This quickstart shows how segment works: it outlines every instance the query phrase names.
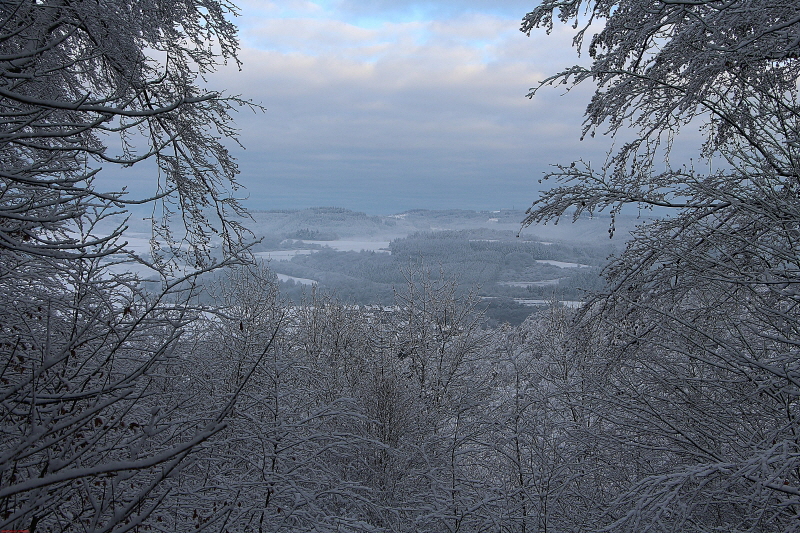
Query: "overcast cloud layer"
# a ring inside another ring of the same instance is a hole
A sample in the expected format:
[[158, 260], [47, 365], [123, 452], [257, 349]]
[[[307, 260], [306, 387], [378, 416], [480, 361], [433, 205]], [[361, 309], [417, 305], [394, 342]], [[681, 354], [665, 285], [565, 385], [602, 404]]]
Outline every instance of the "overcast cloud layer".
[[237, 151], [250, 209], [263, 209], [338, 206], [375, 213], [391, 213], [413, 208], [450, 208], [491, 209], [528, 207], [537, 195], [539, 178], [550, 164], [584, 157], [599, 159], [609, 144], [597, 141], [579, 142], [581, 117], [589, 96], [589, 86], [563, 97], [561, 89], [546, 90], [532, 100], [524, 98], [530, 88], [549, 74], [580, 61], [570, 46], [570, 28], [557, 28], [552, 36], [541, 33], [527, 37], [518, 30], [521, 18], [534, 4], [518, 1], [497, 3], [487, 0], [422, 3], [395, 1], [302, 1], [268, 2], [249, 0], [241, 5], [242, 72], [229, 68], [211, 78], [210, 84], [266, 106], [266, 114], [239, 113], [236, 117], [246, 151]]

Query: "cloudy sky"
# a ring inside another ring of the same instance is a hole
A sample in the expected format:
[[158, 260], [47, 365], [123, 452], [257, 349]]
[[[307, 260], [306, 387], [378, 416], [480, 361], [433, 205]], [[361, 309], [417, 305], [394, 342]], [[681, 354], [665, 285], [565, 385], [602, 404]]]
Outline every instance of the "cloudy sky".
[[603, 139], [579, 142], [581, 116], [588, 99], [590, 86], [563, 95], [563, 90], [550, 89], [529, 100], [525, 96], [530, 88], [547, 75], [582, 61], [570, 47], [570, 28], [560, 28], [548, 37], [544, 31], [528, 37], [519, 31], [520, 19], [536, 4], [532, 1], [457, 0], [434, 2], [359, 0], [282, 1], [240, 0], [241, 72], [226, 68], [211, 79], [211, 85], [259, 102], [267, 109], [264, 114], [238, 113], [236, 118], [246, 150], [236, 152], [249, 198], [245, 204], [252, 209], [299, 208], [314, 206], [340, 206], [384, 215], [414, 208], [516, 209], [528, 207], [537, 195], [539, 178], [551, 163], [570, 161], [578, 157], [601, 159], [608, 145]]

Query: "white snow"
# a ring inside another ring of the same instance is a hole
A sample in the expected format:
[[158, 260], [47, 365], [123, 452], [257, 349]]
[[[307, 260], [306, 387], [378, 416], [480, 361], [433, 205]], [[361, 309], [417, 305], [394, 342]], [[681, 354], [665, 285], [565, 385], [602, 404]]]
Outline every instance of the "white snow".
[[[543, 306], [551, 304], [551, 300], [523, 299], [521, 298], [515, 298], [514, 301], [519, 304], [529, 306]], [[565, 300], [558, 302], [566, 307], [571, 308], [579, 308], [583, 306], [583, 302], [579, 301], [574, 301]]]
[[552, 260], [534, 260], [538, 263], [547, 264], [561, 268], [589, 268], [590, 265], [575, 263], [564, 262]]
[[257, 252], [254, 255], [267, 260], [278, 261], [288, 261], [297, 255], [305, 255], [313, 253], [315, 250], [279, 250], [275, 251]]
[[527, 288], [528, 287], [538, 287], [553, 286], [559, 284], [560, 278], [556, 279], [544, 280], [539, 281], [523, 282], [524, 281], [516, 282], [498, 282], [498, 285]]
[[320, 241], [318, 240], [301, 240], [306, 244], [314, 244], [331, 248], [338, 251], [371, 251], [383, 253], [390, 253], [389, 249], [390, 241], [351, 240]]
[[278, 273], [276, 275], [280, 281], [286, 282], [291, 280], [297, 283], [305, 285], [313, 285], [319, 283], [315, 280], [309, 279], [296, 277]]

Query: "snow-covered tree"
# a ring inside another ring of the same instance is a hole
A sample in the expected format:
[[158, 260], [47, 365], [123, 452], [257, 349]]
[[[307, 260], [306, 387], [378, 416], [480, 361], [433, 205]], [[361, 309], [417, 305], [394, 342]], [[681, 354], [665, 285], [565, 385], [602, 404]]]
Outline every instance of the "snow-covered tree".
[[227, 409], [224, 405], [207, 414], [182, 409], [189, 396], [172, 386], [182, 378], [174, 372], [179, 363], [175, 351], [183, 329], [195, 318], [196, 310], [182, 303], [193, 288], [176, 281], [155, 297], [128, 276], [110, 277], [97, 258], [65, 261], [48, 258], [22, 259], [4, 256], [0, 273], [0, 291], [3, 295], [0, 335], [0, 428], [0, 526], [4, 529], [109, 531], [134, 527], [149, 519], [168, 492], [163, 482], [177, 472], [187, 455], [221, 429]]
[[403, 452], [416, 454], [416, 460], [408, 463], [407, 481], [414, 488], [405, 506], [416, 508], [413, 529], [417, 531], [479, 531], [496, 525], [489, 488], [493, 474], [490, 469], [486, 411], [489, 403], [490, 374], [486, 362], [486, 354], [494, 333], [482, 327], [483, 317], [479, 308], [479, 299], [475, 293], [459, 294], [456, 280], [442, 272], [434, 274], [422, 264], [412, 265], [405, 271], [406, 285], [396, 290], [397, 311], [394, 317], [395, 354], [402, 360], [407, 389], [416, 412], [413, 420], [415, 428], [401, 439]]
[[[550, 176], [568, 184], [545, 192], [535, 204], [526, 223], [556, 218], [573, 206], [576, 214], [626, 204], [672, 207], [697, 217], [759, 202], [759, 198], [780, 195], [791, 199], [798, 175], [798, 76], [800, 72], [800, 7], [793, 3], [769, 0], [724, 2], [713, 1], [645, 1], [633, 0], [590, 2], [572, 0], [565, 2], [546, 1], [525, 17], [522, 30], [528, 33], [541, 25], [551, 30], [556, 16], [581, 28], [575, 36], [575, 45], [583, 48], [592, 22], [602, 21], [602, 29], [589, 40], [588, 52], [593, 61], [590, 67], [574, 66], [548, 79], [530, 93], [532, 97], [541, 87], [561, 83], [574, 85], [591, 79], [598, 87], [587, 109], [584, 134], [625, 132], [636, 135], [601, 165], [578, 162], [560, 166]], [[687, 125], [701, 127], [706, 137], [700, 153], [709, 160], [715, 160], [719, 170], [695, 168], [689, 160], [663, 165], [674, 138]]]
[[[129, 166], [150, 159], [157, 163], [148, 168], [153, 174], [153, 198], [158, 198], [163, 209], [154, 210], [154, 226], [162, 243], [176, 253], [171, 241], [183, 239], [170, 215], [178, 211], [193, 264], [206, 263], [211, 234], [221, 235], [224, 246], [235, 248], [241, 228], [228, 217], [241, 210], [229, 193], [236, 188], [236, 164], [220, 140], [235, 137], [228, 111], [242, 101], [199, 86], [198, 78], [213, 70], [221, 60], [235, 60], [237, 45], [235, 26], [229, 20], [236, 8], [229, 2], [214, 0], [182, 2], [57, 1], [9, 0], [0, 5], [0, 160], [0, 248], [59, 257], [98, 253], [91, 248], [109, 238], [109, 234], [80, 239], [73, 232], [77, 224], [96, 219], [96, 208], [122, 208], [126, 203], [146, 200], [128, 197], [123, 190], [98, 190], [96, 176], [103, 166]], [[111, 237], [121, 234], [124, 225], [111, 231]]]
[[[552, 29], [555, 18], [576, 23], [575, 45], [589, 51], [591, 67], [572, 67], [542, 83], [572, 85], [590, 80], [598, 86], [585, 114], [584, 135], [601, 129], [630, 138], [600, 166], [583, 160], [557, 166], [548, 176], [561, 182], [535, 202], [525, 223], [555, 220], [574, 207], [574, 216], [607, 208], [616, 214], [623, 205], [672, 208], [671, 216], [639, 227], [628, 247], [606, 270], [609, 289], [583, 311], [582, 322], [605, 347], [604, 389], [592, 407], [606, 426], [601, 438], [633, 459], [614, 504], [602, 506], [601, 524], [617, 531], [796, 531], [800, 501], [800, 423], [797, 410], [800, 399], [800, 327], [797, 286], [800, 281], [800, 199], [800, 164], [798, 82], [800, 75], [800, 4], [770, 0], [697, 1], [639, 0], [546, 2], [523, 19], [525, 33], [541, 26]], [[686, 128], [700, 127], [704, 137], [698, 152], [705, 163], [675, 160], [669, 149]]]
[[[210, 251], [214, 234], [230, 258], [240, 247], [241, 227], [229, 217], [240, 210], [230, 196], [237, 167], [220, 140], [233, 134], [227, 112], [240, 101], [199, 87], [198, 79], [220, 61], [236, 59], [236, 30], [228, 19], [235, 11], [231, 4], [214, 0], [155, 2], [12, 0], [0, 3], [0, 297], [0, 528], [54, 531], [127, 531], [143, 525], [167, 524], [162, 505], [174, 488], [170, 481], [187, 463], [185, 459], [225, 427], [224, 419], [232, 410], [235, 393], [206, 411], [186, 409], [197, 402], [197, 393], [183, 386], [186, 370], [180, 342], [202, 311], [195, 301], [195, 278], [214, 265]], [[152, 257], [138, 257], [162, 273], [161, 282], [142, 284], [136, 277], [107, 267], [111, 261], [124, 261], [124, 221], [127, 204], [153, 201], [155, 238]], [[123, 190], [100, 190], [101, 168], [138, 164], [153, 173], [153, 198], [128, 198]], [[188, 267], [185, 274], [169, 276], [169, 265]]]

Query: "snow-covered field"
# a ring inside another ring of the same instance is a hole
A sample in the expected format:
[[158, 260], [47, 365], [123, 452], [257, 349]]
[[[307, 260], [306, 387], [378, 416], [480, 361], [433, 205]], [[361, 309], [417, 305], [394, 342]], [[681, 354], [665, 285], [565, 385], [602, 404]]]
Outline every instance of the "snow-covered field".
[[498, 285], [502, 285], [506, 286], [526, 288], [529, 287], [537, 287], [554, 286], [559, 284], [560, 278], [555, 279], [545, 280], [538, 281], [528, 282], [498, 282]]
[[577, 263], [564, 262], [552, 260], [535, 260], [535, 262], [542, 264], [546, 264], [554, 266], [561, 268], [590, 268], [590, 265], [581, 264]]
[[315, 250], [278, 250], [274, 251], [258, 252], [254, 253], [255, 256], [266, 260], [279, 261], [290, 261], [295, 255], [305, 255], [313, 253]]
[[[327, 247], [340, 252], [353, 251], [357, 252], [364, 251], [370, 251], [380, 253], [390, 253], [389, 247], [390, 241], [348, 240], [336, 240], [332, 241], [310, 240], [294, 240], [293, 243], [299, 243]], [[291, 249], [287, 250], [281, 250], [257, 252], [253, 255], [266, 260], [277, 261], [289, 261], [294, 257], [298, 255], [307, 255], [319, 251], [318, 249]]]
[[[514, 301], [519, 304], [529, 306], [540, 306], [549, 305], [551, 302], [551, 300], [529, 299], [515, 298]], [[571, 308], [579, 308], [583, 306], [583, 302], [579, 301], [563, 300], [559, 302], [566, 307]]]
[[351, 240], [317, 241], [319, 240], [300, 240], [306, 244], [313, 244], [331, 248], [337, 251], [353, 251], [357, 252], [364, 251], [371, 251], [383, 253], [390, 253], [389, 247], [390, 241]]
[[311, 280], [311, 279], [295, 277], [283, 274], [277, 273], [276, 275], [280, 281], [286, 282], [291, 280], [298, 284], [307, 285], [313, 285], [319, 283], [315, 280]]

